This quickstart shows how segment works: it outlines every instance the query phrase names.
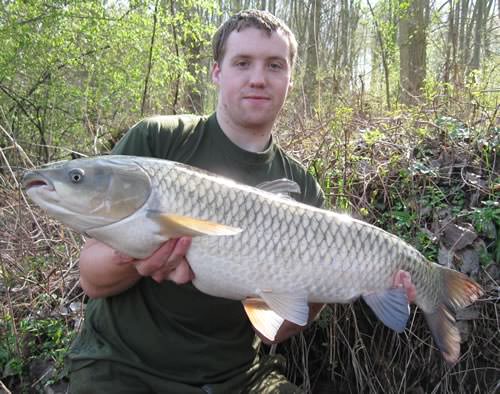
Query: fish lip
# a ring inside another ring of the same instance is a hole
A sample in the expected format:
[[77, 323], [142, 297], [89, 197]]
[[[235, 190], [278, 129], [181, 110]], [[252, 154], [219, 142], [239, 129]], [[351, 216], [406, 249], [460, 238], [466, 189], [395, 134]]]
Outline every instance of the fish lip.
[[23, 188], [27, 191], [31, 190], [30, 189], [43, 187], [50, 191], [54, 191], [55, 188], [52, 182], [37, 171], [27, 171], [23, 176], [21, 181]]

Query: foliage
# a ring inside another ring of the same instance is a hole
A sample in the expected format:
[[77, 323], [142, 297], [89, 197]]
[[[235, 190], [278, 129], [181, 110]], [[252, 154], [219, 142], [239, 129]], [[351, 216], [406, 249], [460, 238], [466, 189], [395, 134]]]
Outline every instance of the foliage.
[[[292, 124], [300, 124], [301, 128], [295, 133], [288, 131], [286, 148], [296, 153], [321, 183], [328, 197], [329, 206], [375, 224], [401, 237], [414, 246], [431, 261], [446, 263], [440, 253], [454, 247], [446, 245], [445, 226], [451, 222], [474, 230], [479, 236], [469, 247], [452, 252], [451, 264], [457, 269], [465, 269], [465, 252], [477, 254], [479, 263], [470, 273], [483, 283], [492, 300], [497, 299], [500, 219], [499, 215], [498, 130], [494, 122], [497, 105], [470, 105], [478, 100], [485, 104], [493, 99], [484, 95], [472, 99], [471, 90], [463, 90], [460, 101], [453, 99], [436, 107], [431, 98], [425, 106], [380, 114], [359, 112], [359, 108], [336, 108], [325, 118], [293, 120], [294, 115], [287, 112]], [[494, 356], [500, 349], [497, 335], [499, 324], [496, 305], [495, 301], [472, 308], [478, 316], [474, 321], [458, 321], [463, 336], [469, 335], [463, 346], [464, 358], [456, 369], [446, 369], [438, 358], [423, 349], [421, 344], [430, 342], [429, 332], [419, 312], [413, 312], [411, 329], [403, 336], [389, 333], [364, 305], [338, 306], [326, 311], [317, 324], [303, 335], [282, 346], [281, 350], [291, 362], [289, 374], [313, 392], [324, 392], [341, 387], [344, 392], [396, 392], [411, 390], [426, 392], [467, 393], [476, 389], [487, 392], [493, 388], [499, 366]], [[292, 127], [284, 123], [281, 128]]]
[[64, 319], [56, 318], [49, 318], [41, 319], [33, 317], [31, 318], [24, 318], [18, 322], [16, 328], [13, 327], [16, 323], [12, 317], [6, 316], [2, 322], [0, 330], [3, 334], [4, 340], [0, 345], [0, 364], [3, 378], [19, 375], [27, 374], [30, 362], [40, 359], [53, 361], [57, 369], [62, 370], [64, 358], [74, 334]]
[[[277, 350], [289, 358], [288, 376], [309, 391], [380, 392], [428, 392], [459, 393], [492, 391], [498, 374], [498, 293], [500, 247], [498, 87], [500, 83], [496, 37], [492, 27], [496, 16], [489, 16], [484, 25], [481, 66], [472, 70], [464, 59], [475, 43], [457, 43], [455, 58], [449, 44], [449, 5], [430, 9], [427, 50], [427, 76], [419, 103], [411, 107], [400, 106], [398, 22], [409, 6], [408, 0], [372, 1], [373, 14], [364, 1], [338, 2], [244, 2], [249, 7], [273, 6], [298, 35], [299, 62], [291, 94], [274, 133], [280, 144], [306, 164], [325, 190], [328, 207], [345, 212], [382, 227], [411, 243], [432, 262], [443, 259], [443, 250], [452, 256], [451, 264], [463, 270], [464, 254], [446, 243], [444, 228], [450, 223], [470, 229], [478, 236], [466, 251], [479, 255], [479, 265], [470, 273], [484, 285], [488, 296], [472, 310], [476, 317], [459, 322], [464, 337], [463, 358], [455, 368], [446, 368], [431, 347], [428, 330], [418, 310], [412, 314], [411, 328], [400, 336], [387, 331], [362, 304], [326, 308], [317, 324]], [[0, 1], [0, 202], [0, 357], [1, 379], [13, 390], [47, 390], [52, 381], [64, 379], [63, 356], [80, 323], [85, 301], [78, 283], [77, 261], [82, 240], [32, 207], [18, 190], [18, 169], [76, 154], [95, 154], [107, 152], [128, 127], [144, 116], [196, 110], [207, 113], [214, 107], [214, 88], [209, 84], [210, 36], [225, 15], [243, 2], [179, 1], [50, 1]], [[317, 57], [315, 100], [306, 97], [308, 52]], [[313, 3], [321, 3], [319, 39], [309, 43]], [[55, 370], [48, 382], [33, 372], [36, 362], [51, 363]], [[476, 1], [467, 2], [464, 23], [473, 29]], [[387, 57], [389, 97], [387, 102], [381, 52]], [[384, 46], [377, 40], [377, 28]]]
[[[190, 72], [186, 65], [204, 60], [184, 46], [188, 37], [192, 45], [206, 46], [213, 27], [203, 24], [203, 14], [194, 11], [199, 9], [214, 10], [212, 2], [175, 2], [176, 11], [165, 3], [154, 13], [149, 2], [132, 2], [127, 4], [119, 2], [103, 3], [86, 1], [54, 2], [34, 1], [3, 3], [3, 27], [0, 31], [0, 39], [5, 45], [0, 55], [0, 105], [9, 121], [9, 129], [14, 139], [19, 140], [32, 156], [44, 161], [57, 159], [62, 152], [55, 154], [49, 147], [63, 144], [71, 150], [94, 154], [107, 149], [122, 132], [141, 116], [141, 102], [146, 94], [146, 113], [173, 112], [182, 109], [176, 96], [182, 94], [182, 85], [198, 77], [206, 63], [202, 63]], [[148, 53], [152, 35], [154, 16], [157, 21], [156, 45], [152, 49], [152, 61], [148, 64]], [[151, 67], [148, 91], [144, 93], [146, 68]], [[178, 83], [177, 91], [169, 88]]]

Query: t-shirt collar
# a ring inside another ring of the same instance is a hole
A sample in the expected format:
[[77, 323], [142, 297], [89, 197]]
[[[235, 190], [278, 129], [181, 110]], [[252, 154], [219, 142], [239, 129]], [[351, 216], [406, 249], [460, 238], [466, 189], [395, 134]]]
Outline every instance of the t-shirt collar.
[[269, 143], [266, 149], [261, 152], [253, 152], [245, 150], [232, 142], [222, 130], [217, 120], [215, 111], [209, 118], [208, 120], [211, 130], [215, 130], [213, 136], [217, 144], [223, 148], [222, 150], [233, 160], [244, 163], [248, 165], [259, 165], [267, 163], [273, 160], [275, 154], [276, 148], [272, 135], [271, 135]]

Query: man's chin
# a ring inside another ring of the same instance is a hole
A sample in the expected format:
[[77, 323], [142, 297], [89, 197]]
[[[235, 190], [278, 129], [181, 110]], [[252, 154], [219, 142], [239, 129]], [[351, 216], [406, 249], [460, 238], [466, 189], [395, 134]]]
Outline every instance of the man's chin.
[[259, 129], [266, 128], [273, 125], [273, 120], [252, 119], [247, 119], [240, 123], [246, 128], [253, 129]]
[[242, 122], [241, 123], [246, 125], [246, 127], [252, 127], [256, 128], [265, 127], [273, 124], [276, 119], [277, 114], [264, 113], [247, 113], [241, 118]]

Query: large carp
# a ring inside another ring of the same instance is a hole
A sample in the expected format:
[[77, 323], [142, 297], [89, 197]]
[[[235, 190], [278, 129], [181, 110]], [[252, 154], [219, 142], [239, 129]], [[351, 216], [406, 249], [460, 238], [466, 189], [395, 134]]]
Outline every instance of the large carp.
[[391, 287], [392, 276], [399, 270], [408, 271], [416, 288], [416, 303], [423, 311], [437, 345], [447, 362], [454, 363], [459, 359], [460, 339], [454, 316], [455, 310], [469, 305], [482, 295], [482, 290], [473, 280], [458, 272], [427, 261], [418, 251], [397, 237], [381, 229], [345, 215], [301, 204], [286, 196], [300, 191], [297, 184], [288, 180], [275, 180], [254, 188], [175, 162], [150, 158], [126, 156], [102, 156], [56, 163], [25, 173], [23, 180], [27, 193], [33, 201], [67, 226], [107, 244], [124, 254], [137, 258], [147, 257], [168, 239], [185, 235], [194, 237], [187, 257], [195, 276], [193, 283], [198, 289], [211, 295], [242, 301], [251, 322], [261, 333], [272, 340], [284, 319], [304, 326], [308, 319], [308, 303], [348, 303], [361, 296], [384, 324], [398, 332], [404, 331], [409, 315], [409, 307], [405, 289]]

